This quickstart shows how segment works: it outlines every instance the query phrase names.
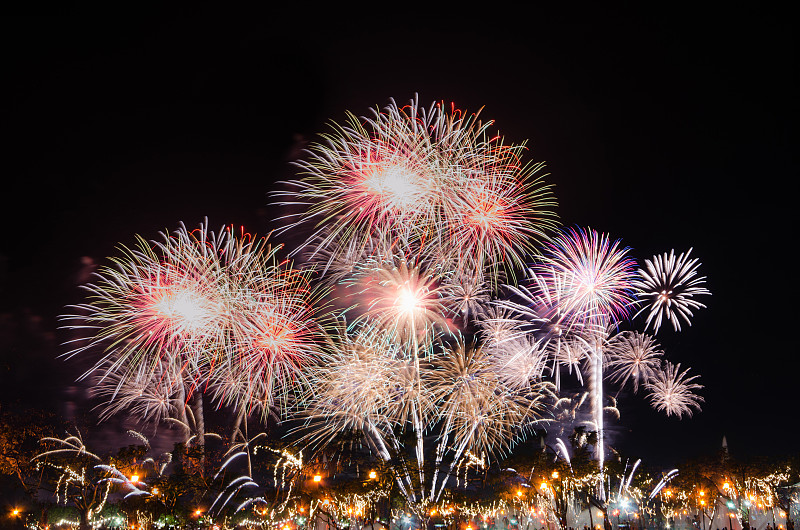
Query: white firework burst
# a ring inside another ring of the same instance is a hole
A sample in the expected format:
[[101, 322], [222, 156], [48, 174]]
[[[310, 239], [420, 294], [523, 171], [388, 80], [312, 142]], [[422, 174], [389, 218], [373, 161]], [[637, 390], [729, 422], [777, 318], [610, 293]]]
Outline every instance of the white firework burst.
[[605, 350], [607, 358], [607, 365], [609, 372], [609, 378], [623, 386], [629, 382], [632, 383], [634, 392], [638, 392], [639, 384], [643, 385], [653, 378], [659, 370], [663, 353], [658, 343], [649, 335], [637, 332], [626, 332], [615, 335], [609, 342]]
[[707, 307], [693, 297], [703, 295], [711, 295], [710, 291], [704, 287], [705, 277], [697, 276], [700, 263], [697, 258], [689, 259], [692, 249], [675, 257], [674, 251], [654, 256], [652, 260], [645, 260], [646, 269], [638, 269], [639, 278], [632, 283], [640, 292], [639, 298], [645, 301], [646, 305], [639, 312], [648, 312], [646, 323], [647, 328], [652, 327], [656, 334], [665, 319], [670, 320], [676, 332], [681, 330], [681, 320], [690, 325], [693, 310]]
[[694, 409], [701, 410], [700, 404], [705, 400], [694, 392], [703, 388], [703, 386], [692, 382], [700, 376], [688, 376], [689, 369], [680, 372], [680, 362], [676, 365], [665, 361], [663, 369], [656, 372], [654, 376], [645, 386], [650, 393], [649, 398], [651, 404], [656, 410], [665, 412], [667, 416], [674, 415], [680, 418], [684, 415], [691, 417]]
[[458, 270], [444, 278], [442, 284], [443, 302], [454, 315], [459, 315], [464, 323], [468, 323], [470, 318], [480, 313], [490, 300], [490, 291], [485, 281], [484, 274], [480, 271], [469, 272], [465, 270]]
[[362, 318], [366, 317], [375, 322], [383, 329], [390, 331], [398, 342], [426, 346], [439, 334], [439, 330], [447, 329], [446, 315], [447, 311], [442, 299], [442, 289], [440, 285], [442, 272], [439, 268], [427, 266], [425, 259], [409, 252], [396, 252], [389, 256], [373, 258], [358, 266], [358, 273], [350, 280], [356, 286], [361, 288], [359, 295], [366, 299], [368, 309]]
[[540, 421], [546, 398], [551, 396], [549, 382], [533, 382], [525, 392], [515, 391], [505, 385], [483, 349], [459, 343], [439, 359], [431, 377], [432, 391], [439, 406], [439, 414], [445, 425], [445, 430], [461, 453], [468, 448], [474, 453], [490, 455], [506, 453], [514, 444], [518, 436], [522, 436]]
[[520, 391], [526, 391], [530, 386], [532, 382], [541, 381], [544, 375], [548, 359], [547, 345], [523, 336], [504, 342], [501, 348], [494, 349], [489, 357], [489, 361], [500, 380], [508, 387]]
[[184, 370], [182, 366], [165, 358], [157, 360], [153, 366], [141, 364], [131, 371], [128, 366], [114, 371], [106, 368], [114, 363], [110, 360], [100, 366], [96, 374], [97, 379], [92, 386], [92, 394], [105, 401], [100, 406], [99, 420], [103, 421], [124, 411], [142, 423], [156, 425], [171, 418], [180, 418], [185, 416], [184, 408], [186, 399], [185, 391], [187, 386], [193, 386], [189, 379], [192, 370]]
[[386, 413], [390, 406], [391, 374], [394, 359], [401, 356], [400, 348], [385, 331], [374, 325], [366, 323], [361, 325], [351, 335], [343, 328], [339, 330], [337, 352], [333, 354], [331, 360], [316, 371], [311, 408], [306, 411], [310, 422], [315, 428], [307, 437], [314, 443], [331, 439], [341, 432], [352, 430], [361, 430], [367, 435], [367, 439], [382, 438], [378, 433], [386, 429], [387, 417]]

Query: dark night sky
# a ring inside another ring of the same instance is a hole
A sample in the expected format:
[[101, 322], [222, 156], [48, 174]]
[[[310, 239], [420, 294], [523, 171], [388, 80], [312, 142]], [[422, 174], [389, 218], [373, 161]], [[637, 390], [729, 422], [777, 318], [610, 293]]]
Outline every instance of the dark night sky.
[[297, 138], [313, 138], [330, 119], [342, 120], [345, 109], [361, 114], [393, 97], [403, 103], [418, 92], [424, 104], [441, 99], [494, 120], [510, 141], [529, 140], [531, 160], [546, 160], [564, 224], [588, 225], [622, 239], [639, 259], [662, 251], [694, 249], [713, 294], [690, 328], [677, 336], [667, 328], [658, 335], [670, 359], [703, 375], [705, 410], [690, 420], [667, 419], [650, 410], [641, 396], [625, 397], [615, 441], [621, 448], [655, 459], [668, 453], [679, 457], [714, 451], [725, 433], [732, 450], [750, 455], [797, 451], [798, 379], [795, 264], [790, 255], [797, 240], [790, 219], [794, 201], [796, 109], [794, 41], [787, 14], [750, 11], [720, 13], [625, 11], [553, 16], [533, 8], [499, 13], [429, 11], [385, 13], [314, 12], [306, 6], [296, 11], [222, 16], [212, 11], [107, 18], [98, 26], [87, 12], [61, 19], [11, 18], [2, 20], [2, 230], [0, 273], [3, 351], [0, 400], [55, 408], [76, 369], [52, 357], [60, 348], [55, 315], [79, 297], [75, 284], [83, 255], [102, 262], [117, 242], [130, 242], [136, 232], [150, 238], [181, 221], [193, 226], [209, 215], [212, 227], [231, 222], [263, 235], [271, 226], [267, 194], [275, 180], [291, 175], [288, 164]]

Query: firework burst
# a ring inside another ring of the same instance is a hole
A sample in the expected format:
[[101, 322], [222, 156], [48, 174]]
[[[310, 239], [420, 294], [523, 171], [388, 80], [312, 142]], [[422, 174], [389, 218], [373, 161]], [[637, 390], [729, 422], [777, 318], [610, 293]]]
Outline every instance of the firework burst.
[[693, 298], [697, 295], [711, 295], [710, 291], [704, 287], [705, 278], [697, 275], [700, 264], [697, 258], [689, 259], [692, 249], [676, 257], [672, 249], [669, 254], [655, 255], [652, 260], [645, 260], [646, 269], [638, 269], [639, 278], [633, 282], [634, 287], [641, 291], [640, 296], [646, 304], [639, 313], [647, 311], [646, 327], [653, 327], [653, 332], [657, 333], [662, 324], [664, 318], [670, 321], [677, 332], [681, 329], [680, 320], [691, 325], [692, 310], [707, 307]]
[[[151, 244], [138, 237], [135, 249], [122, 248], [122, 256], [113, 260], [114, 266], [100, 270], [95, 283], [87, 287], [90, 302], [76, 307], [76, 314], [64, 316], [73, 328], [87, 334], [67, 356], [92, 350], [102, 352], [101, 358], [87, 374], [96, 373], [105, 383], [104, 396], [122, 401], [106, 410], [121, 410], [134, 404], [136, 391], [152, 399], [140, 401], [142, 407], [158, 399], [162, 405], [149, 408], [147, 416], [161, 418], [178, 386], [187, 398], [199, 386], [214, 383], [213, 391], [221, 402], [249, 412], [255, 402], [266, 402], [263, 411], [275, 404], [285, 406], [294, 388], [302, 391], [306, 366], [318, 355], [321, 331], [315, 319], [318, 310], [314, 308], [322, 293], [309, 285], [309, 272], [295, 272], [287, 262], [277, 262], [276, 249], [246, 234], [237, 238], [229, 228], [215, 233], [204, 224], [192, 232], [183, 227]], [[228, 369], [227, 377], [217, 377], [222, 365]]]
[[437, 401], [441, 402], [439, 414], [447, 426], [446, 430], [458, 448], [469, 448], [473, 453], [490, 455], [508, 450], [513, 444], [515, 439], [539, 421], [549, 386], [545, 383], [529, 381], [524, 392], [515, 391], [504, 384], [483, 349], [479, 347], [471, 347], [459, 342], [453, 350], [439, 359], [432, 378], [433, 391]]
[[534, 176], [542, 165], [525, 165], [520, 162], [524, 146], [504, 144], [499, 136], [489, 137], [488, 129], [492, 124], [479, 121], [477, 115], [469, 115], [453, 109], [449, 112], [440, 104], [426, 109], [413, 100], [403, 108], [393, 102], [382, 111], [374, 110], [371, 118], [358, 119], [350, 113], [344, 126], [335, 125], [332, 133], [323, 136], [324, 142], [311, 147], [306, 159], [297, 163], [303, 177], [288, 183], [292, 190], [277, 194], [288, 199], [282, 203], [302, 205], [303, 211], [285, 229], [311, 224], [317, 227], [305, 244], [314, 246], [313, 255], [321, 249], [334, 260], [339, 248], [347, 252], [364, 245], [373, 236], [405, 237], [412, 241], [437, 241], [444, 261], [455, 267], [467, 264], [474, 269], [489, 265], [495, 271], [505, 262], [521, 265], [526, 252], [554, 226], [553, 199], [548, 186]]
[[482, 312], [483, 308], [489, 304], [490, 298], [490, 290], [485, 280], [485, 275], [480, 271], [470, 271], [462, 269], [445, 276], [441, 284], [444, 304], [452, 314], [457, 315], [465, 324]]
[[[387, 422], [387, 412], [391, 405], [390, 400], [393, 361], [402, 356], [401, 348], [379, 326], [363, 323], [350, 334], [343, 327], [338, 334], [338, 345], [330, 360], [315, 373], [311, 406], [306, 412], [312, 427], [307, 436], [313, 443], [324, 442], [335, 438], [338, 433], [355, 430], [363, 431], [369, 441], [377, 437], [383, 440], [380, 432], [385, 430]], [[385, 453], [379, 450], [378, 454]]]
[[382, 328], [390, 332], [397, 342], [406, 344], [419, 345], [426, 347], [440, 331], [448, 328], [446, 317], [447, 311], [443, 299], [444, 293], [441, 286], [442, 272], [439, 267], [429, 265], [424, 256], [400, 249], [393, 251], [390, 255], [368, 259], [357, 267], [358, 271], [350, 281], [355, 287], [360, 287], [359, 296], [366, 301], [367, 312], [362, 316], [375, 322]]
[[632, 285], [635, 261], [627, 255], [629, 249], [620, 247], [620, 240], [611, 242], [607, 234], [601, 234], [596, 231], [570, 228], [564, 231], [547, 244], [548, 250], [544, 259], [544, 267], [538, 272], [555, 277], [549, 282], [565, 290], [566, 295], [559, 296], [569, 320], [599, 329], [605, 329], [611, 323], [628, 318], [631, 306], [636, 301]]
[[222, 242], [215, 239], [208, 240], [205, 225], [195, 235], [181, 226], [174, 237], [162, 234], [163, 240], [152, 245], [138, 236], [136, 248], [121, 247], [122, 256], [113, 259], [114, 266], [102, 269], [97, 276], [97, 282], [87, 286], [91, 302], [76, 307], [78, 314], [65, 316], [65, 320], [78, 323], [69, 327], [87, 332], [90, 336], [80, 341], [81, 345], [67, 354], [72, 356], [89, 349], [101, 348], [106, 354], [105, 359], [112, 360], [111, 370], [127, 365], [134, 369], [140, 362], [153, 362], [162, 355], [186, 359], [196, 358], [201, 352], [216, 349], [220, 338], [225, 336], [226, 290], [221, 282], [219, 263], [206, 246], [218, 251]]
[[501, 348], [496, 348], [488, 358], [494, 371], [503, 384], [513, 390], [526, 392], [530, 387], [531, 383], [542, 380], [545, 374], [548, 357], [547, 345], [525, 337], [519, 337], [506, 342]]
[[694, 393], [704, 386], [691, 382], [700, 377], [696, 375], [688, 377], [689, 368], [682, 372], [680, 370], [680, 364], [675, 365], [666, 361], [663, 366], [645, 386], [650, 393], [649, 397], [651, 405], [657, 410], [665, 412], [668, 416], [674, 415], [680, 418], [684, 415], [691, 417], [694, 409], [700, 410], [700, 404], [705, 400], [701, 397]]
[[659, 346], [651, 336], [637, 332], [623, 332], [614, 336], [607, 345], [606, 352], [610, 379], [623, 386], [629, 382], [632, 383], [634, 392], [637, 392], [640, 384], [645, 384], [653, 378], [659, 370], [663, 353]]

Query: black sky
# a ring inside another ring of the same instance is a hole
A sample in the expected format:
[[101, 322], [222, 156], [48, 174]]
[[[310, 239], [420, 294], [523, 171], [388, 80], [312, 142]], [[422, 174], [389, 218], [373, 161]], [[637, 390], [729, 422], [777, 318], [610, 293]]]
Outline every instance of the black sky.
[[[76, 370], [50, 357], [59, 351], [56, 315], [79, 296], [75, 285], [83, 255], [102, 262], [117, 242], [129, 243], [136, 232], [150, 238], [182, 221], [194, 226], [208, 215], [212, 226], [232, 223], [262, 234], [274, 226], [267, 196], [276, 180], [288, 177], [298, 138], [311, 139], [348, 110], [361, 115], [392, 97], [403, 103], [419, 92], [421, 102], [446, 101], [496, 120], [498, 128], [510, 141], [529, 141], [531, 160], [546, 160], [564, 224], [588, 225], [622, 239], [640, 260], [657, 252], [694, 248], [713, 295], [690, 329], [677, 336], [668, 329], [658, 335], [670, 359], [703, 375], [705, 410], [690, 420], [667, 419], [650, 410], [640, 396], [624, 398], [617, 445], [652, 459], [666, 451], [682, 457], [715, 450], [725, 433], [732, 450], [751, 454], [797, 451], [798, 360], [793, 249], [797, 242], [793, 185], [797, 172], [794, 150], [797, 117], [795, 42], [788, 15], [757, 10], [717, 12], [602, 11], [553, 16], [532, 6], [516, 11], [421, 10], [417, 12], [318, 12], [308, 6], [292, 11], [230, 15], [208, 11], [97, 18], [81, 12], [66, 18], [7, 18], [2, 21], [2, 245], [0, 255], [3, 325], [2, 400], [54, 407]], [[33, 354], [25, 336], [41, 337]]]

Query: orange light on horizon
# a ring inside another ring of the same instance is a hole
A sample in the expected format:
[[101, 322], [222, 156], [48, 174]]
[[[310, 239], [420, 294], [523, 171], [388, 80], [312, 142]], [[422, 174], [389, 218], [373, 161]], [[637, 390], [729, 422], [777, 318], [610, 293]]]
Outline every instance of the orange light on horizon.
[[369, 478], [371, 479], [375, 479], [377, 476], [377, 474], [374, 470], [369, 472]]
[[322, 476], [318, 474], [317, 474], [313, 476], [313, 482], [317, 483], [321, 482]]

